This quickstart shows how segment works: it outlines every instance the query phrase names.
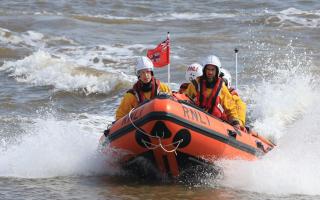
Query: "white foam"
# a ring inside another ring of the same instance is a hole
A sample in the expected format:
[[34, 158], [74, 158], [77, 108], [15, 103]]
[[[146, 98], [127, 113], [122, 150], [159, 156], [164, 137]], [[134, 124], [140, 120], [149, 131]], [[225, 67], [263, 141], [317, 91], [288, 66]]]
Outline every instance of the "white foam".
[[303, 14], [308, 15], [312, 14], [320, 16], [320, 10], [316, 10], [306, 11], [300, 10], [292, 7], [281, 11], [280, 13], [287, 15], [301, 15]]
[[72, 115], [72, 119], [76, 120], [78, 124], [78, 125], [81, 129], [93, 132], [97, 132], [95, 133], [101, 132], [101, 130], [105, 130], [109, 124], [111, 124], [114, 120], [114, 116], [110, 116], [110, 112], [108, 109], [107, 113], [101, 113], [101, 115], [96, 115], [85, 113], [78, 114], [74, 114]]
[[236, 16], [234, 14], [218, 13], [195, 13], [187, 12], [175, 13], [177, 12], [171, 13], [164, 12], [162, 13], [155, 13], [141, 17], [136, 17], [132, 16], [128, 17], [124, 16], [102, 15], [84, 15], [91, 18], [106, 19], [122, 20], [137, 21], [162, 21], [181, 20], [196, 20], [196, 21], [200, 20], [204, 20], [220, 18], [231, 18]]
[[0, 69], [8, 71], [17, 81], [24, 82], [36, 85], [53, 85], [57, 90], [76, 91], [81, 91], [87, 94], [96, 93], [109, 93], [115, 89], [119, 89], [136, 80], [133, 71], [133, 60], [137, 51], [142, 52], [149, 48], [153, 48], [153, 46], [140, 44], [130, 45], [101, 45], [92, 47], [76, 46], [65, 46], [61, 51], [61, 48], [48, 48], [49, 43], [61, 40], [68, 42], [68, 44], [77, 44], [72, 40], [62, 37], [56, 37], [46, 36], [41, 33], [33, 31], [28, 31], [20, 35], [5, 29], [0, 29], [0, 40], [8, 45], [12, 44], [27, 47], [36, 50], [33, 54], [21, 60], [15, 61], [5, 62]]
[[151, 17], [158, 21], [177, 20], [205, 20], [221, 18], [231, 18], [236, 16], [234, 14], [216, 13], [196, 13], [185, 12], [181, 13], [171, 13], [157, 14]]
[[[319, 159], [320, 153], [320, 137], [319, 133], [320, 123], [320, 108], [317, 101], [320, 97], [320, 90], [316, 87], [319, 83], [318, 77], [312, 76], [312, 63], [306, 52], [299, 52], [291, 43], [279, 51], [286, 52], [284, 56], [278, 56], [277, 52], [267, 51], [262, 51], [266, 54], [262, 57], [264, 63], [257, 59], [255, 59], [257, 66], [255, 73], [262, 73], [265, 78], [262, 82], [260, 77], [254, 80], [255, 85], [253, 85], [247, 90], [248, 98], [253, 101], [249, 105], [249, 111], [252, 115], [254, 129], [268, 137], [272, 138], [276, 141], [277, 145], [274, 149], [261, 159], [256, 161], [242, 161], [238, 160], [228, 161], [222, 161], [218, 164], [224, 169], [224, 177], [218, 184], [225, 187], [262, 193], [277, 194], [297, 194], [320, 195], [320, 163]], [[264, 50], [269, 47], [259, 46]]]
[[[224, 170], [224, 178], [219, 184], [226, 187], [262, 193], [277, 194], [297, 194], [320, 195], [320, 174], [319, 170], [320, 164], [319, 160], [320, 152], [319, 146], [320, 142], [319, 127], [320, 129], [320, 109], [317, 102], [320, 96], [320, 91], [306, 85], [307, 81], [300, 78], [291, 85], [286, 85], [288, 89], [271, 88], [269, 85], [265, 94], [261, 95], [260, 100], [257, 100], [261, 106], [256, 108], [258, 112], [262, 112], [263, 119], [260, 124], [255, 123], [255, 128], [259, 130], [268, 132], [275, 137], [278, 144], [275, 148], [259, 161], [221, 161], [221, 166]], [[301, 83], [300, 87], [298, 82]]]
[[36, 119], [30, 128], [26, 128], [26, 133], [18, 144], [12, 145], [1, 151], [0, 158], [0, 176], [8, 176], [30, 178], [85, 175], [108, 174], [115, 173], [115, 169], [108, 165], [108, 157], [99, 153], [98, 148], [98, 143], [102, 130], [96, 131], [100, 128], [87, 124], [85, 128], [77, 121], [59, 121], [51, 117], [44, 119]]
[[[227, 187], [231, 187], [235, 189], [247, 190], [257, 192], [275, 194], [297, 194], [320, 195], [320, 174], [319, 170], [320, 162], [319, 163], [320, 150], [318, 146], [320, 142], [319, 130], [320, 126], [320, 110], [318, 106], [314, 105], [314, 107], [308, 109], [307, 115], [289, 128], [285, 130], [286, 135], [279, 140], [278, 146], [262, 159], [254, 162], [240, 161], [224, 161], [222, 165], [224, 169], [225, 178], [220, 184]], [[318, 92], [316, 94], [319, 98], [320, 93]]]
[[0, 70], [5, 70], [10, 73], [10, 75], [20, 82], [24, 82], [39, 86], [49, 85], [53, 85], [56, 90], [77, 91], [81, 91], [86, 94], [97, 93], [108, 93], [120, 86], [123, 85], [129, 84], [135, 80], [135, 76], [129, 76], [120, 71], [114, 69], [110, 69], [107, 71], [100, 71], [80, 66], [75, 63], [68, 61], [63, 57], [53, 57], [48, 53], [41, 50], [21, 60], [5, 62]]
[[251, 125], [258, 131], [266, 136], [270, 136], [271, 138], [278, 139], [282, 137], [286, 128], [294, 123], [304, 115], [306, 111], [315, 100], [313, 95], [315, 82], [317, 78], [312, 76], [312, 61], [305, 50], [301, 49], [297, 49], [293, 47], [293, 40], [288, 45], [280, 49], [271, 51], [270, 46], [263, 44], [257, 42], [253, 44], [252, 52], [263, 52], [263, 55], [255, 55], [253, 69], [249, 70], [256, 73], [250, 77], [253, 84], [245, 88], [244, 94], [240, 93], [244, 100], [248, 102], [248, 109], [247, 113], [253, 121]]
[[37, 15], [48, 16], [63, 16], [63, 13], [59, 12], [49, 11], [44, 10], [38, 11], [26, 10], [12, 9], [2, 8], [1, 6], [0, 11], [3, 15], [10, 16], [17, 16], [26, 15], [31, 16], [29, 15], [34, 15], [39, 16]]
[[0, 42], [6, 44], [18, 44], [22, 42], [23, 40], [22, 38], [15, 35], [9, 30], [1, 28], [0, 29]]
[[254, 118], [253, 126], [257, 131], [266, 136], [270, 136], [271, 138], [278, 139], [282, 137], [286, 128], [296, 121], [303, 115], [306, 113], [306, 109], [313, 103], [314, 98], [312, 98], [314, 93], [312, 88], [310, 86], [310, 77], [306, 76], [307, 77], [291, 77], [294, 79], [289, 79], [283, 83], [268, 82], [264, 82], [260, 85], [256, 87], [256, 91], [251, 97], [256, 103], [251, 109], [252, 118]]
[[43, 48], [45, 46], [45, 42], [41, 40], [44, 38], [44, 35], [38, 32], [32, 31], [27, 31], [26, 33], [22, 34], [22, 38], [24, 43], [30, 46], [34, 47]]
[[[106, 66], [114, 66], [123, 61], [121, 60], [131, 60], [134, 56], [134, 51], [139, 50], [139, 48], [142, 52], [145, 48], [145, 46], [141, 45], [113, 46], [115, 45], [101, 45], [93, 47], [84, 47], [80, 46], [76, 47], [69, 47], [65, 48], [63, 53], [68, 55], [70, 60], [77, 63], [78, 65], [87, 66], [92, 66], [98, 69], [102, 69]], [[109, 63], [104, 64], [102, 60], [108, 60]], [[121, 67], [121, 65], [118, 66]]]
[[290, 22], [294, 24], [293, 26], [300, 26], [312, 28], [318, 28], [320, 24], [320, 10], [317, 10], [305, 11], [294, 8], [291, 8], [293, 7], [280, 11], [280, 13], [275, 13], [277, 12], [272, 13], [280, 20], [276, 21], [270, 20], [274, 18], [273, 17], [269, 17], [265, 22], [270, 23], [270, 21], [274, 21], [271, 23], [281, 24], [279, 25], [283, 26], [285, 22]]
[[45, 35], [39, 32], [34, 31], [30, 30], [22, 33], [17, 33], [0, 27], [0, 43], [7, 45], [19, 46], [19, 47], [23, 46], [24, 47], [37, 49], [43, 49], [47, 47], [49, 43], [53, 43], [57, 41], [63, 41], [68, 44], [74, 45], [77, 44], [76, 42], [63, 36], [62, 37], [56, 36]]
[[8, 45], [18, 45], [25, 46], [30, 47], [28, 46], [42, 48], [45, 46], [45, 42], [43, 40], [43, 34], [33, 31], [28, 31], [24, 33], [20, 34], [18, 34], [9, 30], [4, 29], [0, 28], [0, 42], [5, 44]]

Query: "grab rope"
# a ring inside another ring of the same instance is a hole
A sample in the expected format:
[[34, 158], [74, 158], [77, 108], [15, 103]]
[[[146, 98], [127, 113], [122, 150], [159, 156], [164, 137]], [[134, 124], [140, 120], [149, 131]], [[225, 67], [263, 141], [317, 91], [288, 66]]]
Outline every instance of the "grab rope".
[[[159, 144], [157, 145], [153, 144], [142, 139], [142, 141], [146, 148], [151, 149], [149, 150], [153, 150], [159, 148], [159, 147], [165, 151], [165, 152], [170, 153], [175, 152], [176, 155], [176, 151], [179, 147], [179, 146], [183, 141], [183, 139], [181, 139], [173, 143], [167, 145], [163, 145], [161, 142], [161, 140], [159, 137]], [[176, 144], [178, 145], [173, 149], [172, 150], [168, 150], [164, 147], [174, 146]]]
[[[172, 153], [173, 152], [177, 155], [176, 151], [179, 147], [180, 145], [183, 141], [183, 139], [181, 139], [173, 143], [165, 145], [163, 145], [161, 141], [161, 137], [159, 137], [156, 133], [156, 136], [151, 135], [145, 132], [141, 129], [135, 125], [131, 118], [131, 114], [134, 109], [135, 108], [131, 109], [128, 115], [129, 117], [130, 122], [136, 130], [137, 130], [141, 133], [149, 137], [157, 139], [159, 142], [159, 144], [157, 145], [154, 144], [146, 141], [142, 139], [142, 142], [147, 149], [152, 150], [159, 148], [159, 147], [164, 151], [168, 153]], [[177, 145], [174, 149], [170, 150], [167, 149], [168, 146], [175, 146], [173, 145]], [[164, 132], [163, 131], [162, 136], [164, 136]]]

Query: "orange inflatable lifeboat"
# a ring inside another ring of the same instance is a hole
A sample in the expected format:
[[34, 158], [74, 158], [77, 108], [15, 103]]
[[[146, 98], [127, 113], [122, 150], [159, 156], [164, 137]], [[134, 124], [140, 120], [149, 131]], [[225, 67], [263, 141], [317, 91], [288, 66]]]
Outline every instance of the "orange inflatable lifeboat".
[[271, 142], [255, 133], [235, 130], [233, 126], [214, 117], [198, 108], [189, 102], [187, 96], [175, 93], [173, 96], [161, 95], [152, 100], [146, 102], [134, 109], [127, 115], [114, 123], [104, 134], [100, 139], [100, 143], [103, 149], [117, 149], [112, 152], [122, 152], [119, 160], [122, 166], [126, 169], [138, 169], [138, 173], [145, 173], [146, 168], [151, 171], [161, 176], [177, 177], [190, 169], [200, 165], [205, 166], [213, 165], [217, 159], [238, 159], [253, 160], [266, 153], [271, 150], [274, 146]]

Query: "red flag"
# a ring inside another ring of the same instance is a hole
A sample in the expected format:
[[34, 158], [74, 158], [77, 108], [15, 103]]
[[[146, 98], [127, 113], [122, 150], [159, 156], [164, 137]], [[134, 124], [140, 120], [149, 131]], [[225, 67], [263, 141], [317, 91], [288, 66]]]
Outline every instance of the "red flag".
[[147, 50], [147, 57], [150, 58], [154, 65], [154, 67], [163, 67], [169, 64], [170, 63], [169, 56], [170, 51], [169, 38], [166, 39], [166, 40], [159, 44], [158, 45], [155, 49]]

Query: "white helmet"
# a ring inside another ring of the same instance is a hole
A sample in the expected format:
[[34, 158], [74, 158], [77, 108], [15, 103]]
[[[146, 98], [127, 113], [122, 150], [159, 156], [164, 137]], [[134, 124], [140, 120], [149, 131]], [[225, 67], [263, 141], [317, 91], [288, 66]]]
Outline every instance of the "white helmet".
[[231, 83], [232, 79], [231, 75], [228, 70], [227, 70], [223, 68], [221, 68], [220, 75], [219, 75], [225, 82], [227, 87], [229, 88], [231, 87]]
[[217, 66], [218, 75], [220, 72], [221, 68], [221, 64], [220, 60], [217, 56], [213, 55], [209, 55], [211, 56], [208, 56], [204, 59], [202, 63], [203, 65], [203, 71], [205, 68], [205, 66], [211, 64], [209, 65], [213, 65]]
[[151, 60], [147, 57], [143, 56], [139, 56], [137, 59], [136, 64], [135, 72], [138, 77], [139, 73], [139, 71], [144, 69], [148, 69], [153, 72], [153, 68], [154, 66]]
[[202, 76], [203, 72], [202, 71], [202, 67], [201, 65], [197, 63], [192, 63], [194, 64], [189, 65], [187, 68], [186, 72], [185, 77], [188, 82], [190, 82], [195, 79], [199, 76]]

